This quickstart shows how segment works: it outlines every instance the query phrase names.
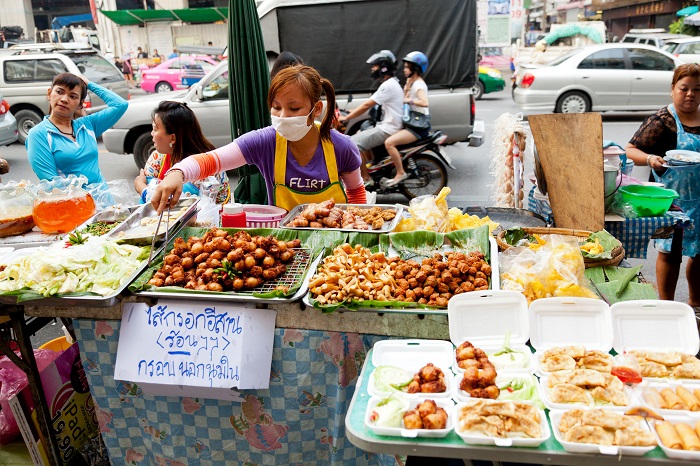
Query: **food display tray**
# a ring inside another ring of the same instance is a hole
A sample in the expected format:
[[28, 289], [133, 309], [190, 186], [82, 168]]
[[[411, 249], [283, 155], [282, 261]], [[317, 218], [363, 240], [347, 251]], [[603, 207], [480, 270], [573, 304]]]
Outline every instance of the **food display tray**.
[[[291, 263], [287, 265], [287, 271], [275, 280], [264, 283], [253, 290], [240, 292], [189, 292], [183, 288], [183, 291], [153, 291], [149, 290], [135, 291], [134, 295], [159, 298], [216, 301], [267, 303], [271, 304], [278, 303], [287, 303], [295, 301], [307, 294], [309, 283], [321, 259], [321, 254], [313, 260], [310, 249], [295, 249], [297, 253]], [[272, 291], [279, 285], [293, 286], [303, 277], [305, 277], [300, 287], [293, 295], [286, 297], [264, 298], [258, 297], [253, 294], [266, 293]]]
[[[19, 304], [33, 306], [54, 306], [63, 307], [67, 306], [92, 307], [110, 307], [115, 305], [119, 302], [120, 296], [132, 281], [141, 274], [147, 265], [147, 260], [143, 260], [133, 273], [129, 275], [122, 285], [112, 293], [106, 296], [77, 296], [55, 297], [53, 296], [23, 301], [20, 303], [17, 302], [17, 296], [12, 296], [0, 295], [0, 302], [3, 303], [13, 305]], [[18, 249], [3, 258], [3, 260], [11, 260], [19, 257], [29, 255], [42, 249], [38, 247], [36, 248], [26, 248]], [[156, 254], [163, 250], [162, 246], [156, 250]]]
[[335, 206], [345, 211], [350, 207], [355, 207], [363, 209], [368, 209], [374, 207], [379, 207], [383, 210], [390, 209], [395, 210], [396, 214], [394, 218], [390, 221], [385, 221], [383, 226], [377, 230], [362, 230], [347, 228], [324, 228], [296, 227], [286, 225], [293, 220], [298, 215], [310, 204], [301, 204], [291, 210], [280, 222], [280, 228], [300, 230], [310, 230], [333, 231], [352, 232], [375, 233], [388, 233], [394, 230], [399, 221], [401, 220], [404, 208], [401, 204], [382, 204], [366, 205], [344, 204], [336, 204]]
[[52, 243], [61, 239], [62, 234], [46, 234], [40, 231], [38, 227], [35, 226], [32, 230], [21, 235], [12, 236], [0, 238], [0, 247], [10, 247], [15, 249], [41, 247], [50, 245]]
[[[142, 228], [142, 221], [148, 218], [155, 219], [154, 230], [157, 225], [159, 215], [150, 203], [140, 207], [118, 226], [106, 234], [105, 237], [135, 245], [150, 245], [153, 239], [153, 235], [127, 236], [129, 231], [138, 228]], [[196, 214], [196, 210], [199, 199], [194, 197], [188, 197], [186, 198], [181, 198], [176, 205], [171, 208], [171, 215], [176, 212], [184, 209], [184, 212], [176, 218], [173, 222], [167, 223], [165, 217], [167, 214], [167, 210], [165, 211], [163, 221], [161, 225], [162, 232], [156, 234], [156, 240], [159, 244], [164, 241], [166, 237], [166, 232], [162, 225], [167, 225], [167, 234], [170, 237], [184, 225]]]

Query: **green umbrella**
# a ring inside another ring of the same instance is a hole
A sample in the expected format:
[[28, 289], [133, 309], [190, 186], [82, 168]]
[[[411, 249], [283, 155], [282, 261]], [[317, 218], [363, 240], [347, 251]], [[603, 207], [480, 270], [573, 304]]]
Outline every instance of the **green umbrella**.
[[[232, 136], [235, 138], [247, 132], [264, 127], [269, 125], [269, 111], [266, 101], [269, 84], [269, 72], [259, 20], [254, 0], [229, 0], [229, 54], [229, 94], [231, 113], [231, 124]], [[268, 199], [265, 181], [256, 166], [246, 166], [238, 169], [239, 183], [233, 194], [237, 202], [246, 203], [267, 204]]]

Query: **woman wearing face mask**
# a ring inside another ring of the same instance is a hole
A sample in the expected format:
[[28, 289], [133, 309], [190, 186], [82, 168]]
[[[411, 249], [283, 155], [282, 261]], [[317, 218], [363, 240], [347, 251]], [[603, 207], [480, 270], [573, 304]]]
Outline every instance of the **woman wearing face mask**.
[[332, 83], [322, 78], [314, 68], [299, 65], [283, 69], [273, 78], [268, 94], [268, 104], [271, 114], [272, 126], [267, 127], [244, 134], [229, 144], [217, 150], [188, 157], [171, 168], [157, 188], [152, 199], [152, 204], [160, 213], [166, 206], [170, 195], [176, 203], [182, 191], [183, 183], [195, 181], [216, 173], [236, 168], [246, 164], [256, 165], [264, 176], [268, 192], [268, 203], [289, 210], [300, 204], [321, 202], [332, 197], [339, 203], [366, 204], [366, 194], [360, 173], [360, 156], [356, 145], [346, 136], [331, 129], [333, 114], [327, 111], [320, 126], [314, 124], [314, 120], [322, 114], [321, 92], [325, 93], [328, 108], [335, 108], [335, 95]]

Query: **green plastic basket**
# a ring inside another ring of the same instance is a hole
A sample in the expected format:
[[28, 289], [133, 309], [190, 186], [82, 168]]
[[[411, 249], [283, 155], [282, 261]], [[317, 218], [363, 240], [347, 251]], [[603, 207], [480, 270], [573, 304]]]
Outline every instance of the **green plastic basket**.
[[630, 204], [639, 216], [646, 217], [660, 216], [666, 214], [674, 199], [678, 198], [679, 194], [674, 190], [655, 186], [633, 185], [627, 185], [619, 188], [623, 201]]

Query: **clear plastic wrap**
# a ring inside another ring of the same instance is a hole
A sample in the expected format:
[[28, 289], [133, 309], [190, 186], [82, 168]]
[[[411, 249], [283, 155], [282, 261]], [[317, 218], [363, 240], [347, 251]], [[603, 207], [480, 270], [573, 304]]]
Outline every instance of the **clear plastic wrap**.
[[440, 232], [445, 232], [449, 231], [449, 216], [446, 198], [450, 191], [450, 188], [443, 188], [437, 196], [429, 195], [417, 197], [410, 201], [408, 210], [413, 221], [415, 230], [426, 230]]
[[32, 215], [35, 196], [28, 188], [28, 183], [24, 181], [18, 183], [12, 181], [4, 185], [0, 183], [0, 238], [3, 237], [19, 235], [31, 231], [35, 224]]

